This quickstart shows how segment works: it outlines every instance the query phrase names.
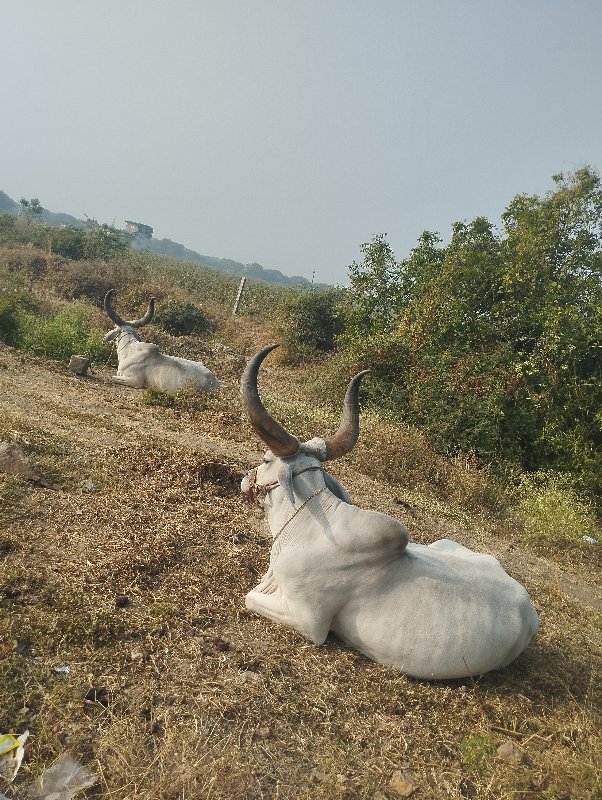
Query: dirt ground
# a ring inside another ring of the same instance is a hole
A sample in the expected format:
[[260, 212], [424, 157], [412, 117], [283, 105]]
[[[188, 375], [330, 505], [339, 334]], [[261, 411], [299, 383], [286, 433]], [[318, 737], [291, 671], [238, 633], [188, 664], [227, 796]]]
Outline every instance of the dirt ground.
[[[247, 505], [238, 489], [242, 474], [261, 459], [262, 448], [244, 418], [238, 401], [238, 381], [245, 357], [219, 344], [208, 351], [205, 363], [221, 377], [221, 394], [174, 408], [144, 405], [142, 392], [110, 383], [114, 368], [97, 368], [87, 377], [73, 376], [65, 365], [33, 358], [0, 345], [0, 439], [20, 445], [42, 477], [39, 483], [4, 481], [5, 508], [0, 517], [0, 654], [5, 665], [0, 707], [1, 732], [31, 730], [25, 762], [10, 792], [11, 799], [64, 751], [94, 769], [99, 781], [86, 795], [111, 798], [335, 798], [455, 797], [600, 798], [601, 761], [602, 585], [599, 548], [538, 553], [486, 526], [466, 527], [405, 502], [398, 486], [375, 481], [356, 470], [352, 454], [331, 467], [359, 504], [392, 514], [407, 524], [412, 540], [427, 543], [444, 535], [495, 555], [513, 576], [527, 586], [541, 619], [541, 632], [525, 653], [505, 671], [481, 678], [431, 684], [409, 679], [393, 670], [372, 663], [332, 638], [319, 649], [294, 632], [249, 613], [243, 598], [266, 568], [270, 546], [260, 513]], [[287, 370], [267, 367], [261, 377], [276, 392], [286, 392]], [[521, 752], [512, 763], [501, 757], [496, 749], [508, 741]]]

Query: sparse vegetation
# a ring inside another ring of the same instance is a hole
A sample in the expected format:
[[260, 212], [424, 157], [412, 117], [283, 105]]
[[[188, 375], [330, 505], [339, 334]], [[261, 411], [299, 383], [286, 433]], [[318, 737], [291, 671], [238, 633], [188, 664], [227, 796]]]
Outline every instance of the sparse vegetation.
[[142, 397], [142, 401], [145, 405], [154, 406], [159, 406], [167, 408], [173, 408], [175, 405], [175, 399], [174, 394], [151, 387], [149, 387], [144, 390]]
[[278, 331], [278, 338], [285, 348], [286, 360], [288, 364], [297, 364], [310, 361], [335, 349], [337, 337], [343, 332], [344, 327], [339, 308], [343, 295], [342, 290], [334, 289], [326, 291], [309, 290], [290, 295], [290, 299], [283, 305], [282, 318]]
[[183, 302], [176, 300], [168, 300], [161, 305], [157, 312], [155, 322], [167, 332], [175, 336], [190, 335], [202, 336], [215, 327], [201, 309], [189, 302]]
[[[457, 383], [487, 367], [441, 345], [445, 321], [454, 323], [456, 349], [462, 326], [451, 312], [471, 305], [446, 296], [439, 267], [471, 269], [494, 240], [483, 225], [455, 229], [454, 249], [445, 252], [432, 240], [422, 240], [410, 263], [440, 275], [421, 298], [440, 298], [428, 317], [426, 303], [379, 331], [379, 307], [393, 297], [362, 283], [365, 303], [350, 307], [351, 292], [299, 292], [250, 281], [237, 318], [230, 315], [239, 279], [143, 252], [125, 252], [103, 261], [59, 255], [31, 225], [10, 224], [0, 215], [0, 382], [0, 439], [18, 443], [48, 486], [3, 475], [0, 487], [0, 615], [0, 732], [31, 730], [25, 762], [9, 795], [24, 800], [26, 785], [65, 750], [97, 772], [99, 785], [89, 793], [105, 800], [316, 800], [394, 800], [393, 773], [413, 773], [417, 798], [495, 800], [599, 800], [602, 782], [602, 586], [602, 545], [584, 543], [583, 534], [602, 540], [591, 491], [596, 454], [579, 448], [599, 421], [599, 411], [581, 415], [596, 393], [575, 367], [568, 409], [580, 423], [571, 428], [560, 411], [546, 429], [546, 460], [570, 444], [572, 450], [558, 470], [502, 461], [484, 462], [498, 424], [496, 372], [474, 386]], [[247, 355], [273, 340], [285, 342], [288, 350], [261, 370], [262, 396], [270, 412], [302, 439], [336, 430], [346, 383], [361, 365], [373, 369], [364, 386], [360, 442], [350, 455], [330, 465], [358, 504], [394, 515], [408, 526], [412, 540], [425, 543], [447, 536], [494, 555], [528, 588], [542, 619], [541, 632], [520, 659], [503, 672], [444, 683], [417, 682], [363, 657], [332, 637], [320, 648], [244, 609], [244, 596], [267, 567], [269, 546], [260, 522], [239, 494], [240, 478], [255, 462], [259, 444], [241, 415], [237, 384]], [[204, 360], [222, 380], [221, 392], [207, 397], [130, 390], [113, 384], [101, 338], [107, 327], [101, 298], [114, 287], [126, 318], [155, 297], [164, 323], [149, 327], [149, 337], [170, 353]], [[534, 389], [540, 415], [561, 398], [564, 383], [520, 372], [515, 378]], [[365, 255], [389, 289], [398, 265], [382, 237]], [[44, 359], [66, 360], [76, 351], [96, 358], [94, 376], [82, 380]], [[462, 446], [441, 446], [451, 378], [457, 401], [446, 423], [451, 431], [464, 427]], [[514, 766], [494, 755], [504, 741], [517, 743], [526, 758]], [[421, 431], [399, 413], [408, 398], [427, 419]], [[550, 349], [556, 333], [566, 345], [569, 331], [565, 317], [545, 335]], [[520, 273], [513, 273], [509, 294], [517, 298]], [[277, 325], [288, 313], [290, 340]], [[365, 334], [360, 336], [360, 315], [370, 311]], [[528, 212], [537, 216], [543, 206], [531, 198]], [[528, 363], [543, 364], [536, 346]]]
[[460, 744], [460, 749], [464, 763], [469, 770], [474, 772], [482, 777], [485, 773], [488, 759], [494, 754], [496, 749], [493, 738], [491, 734], [486, 733], [484, 734], [472, 734], [464, 738]]
[[76, 354], [89, 355], [92, 360], [102, 360], [106, 355], [106, 349], [102, 340], [103, 332], [90, 326], [90, 314], [85, 305], [73, 305], [44, 317], [32, 313], [24, 312], [19, 315], [16, 342], [23, 350], [51, 359], [64, 360], [68, 361], [71, 355]]
[[596, 541], [600, 533], [591, 505], [578, 495], [566, 475], [550, 472], [543, 472], [522, 476], [520, 487], [517, 492], [518, 500], [515, 514], [524, 527], [526, 536], [532, 540], [550, 543], [563, 541], [582, 543], [589, 537]]

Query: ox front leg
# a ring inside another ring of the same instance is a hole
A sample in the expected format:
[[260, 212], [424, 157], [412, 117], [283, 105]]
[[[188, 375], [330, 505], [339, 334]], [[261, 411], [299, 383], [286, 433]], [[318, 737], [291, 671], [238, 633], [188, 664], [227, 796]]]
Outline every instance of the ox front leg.
[[[323, 644], [328, 634], [332, 617], [322, 610], [297, 601], [292, 601], [285, 596], [280, 588], [272, 581], [267, 585], [265, 578], [260, 585], [246, 595], [245, 604], [247, 608], [276, 622], [290, 626], [298, 631], [316, 644]], [[259, 591], [260, 587], [265, 587], [263, 591]]]
[[144, 388], [144, 383], [143, 379], [139, 379], [131, 377], [120, 375], [113, 376], [112, 381], [120, 385], [128, 386], [134, 388]]

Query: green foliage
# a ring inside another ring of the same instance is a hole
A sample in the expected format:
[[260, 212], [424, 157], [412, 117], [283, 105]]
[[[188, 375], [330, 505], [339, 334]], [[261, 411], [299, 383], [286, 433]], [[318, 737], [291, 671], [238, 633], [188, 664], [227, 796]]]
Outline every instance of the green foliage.
[[202, 336], [214, 327], [201, 309], [191, 303], [174, 300], [170, 300], [161, 304], [155, 316], [155, 322], [167, 332], [175, 336], [190, 335]]
[[143, 404], [151, 406], [159, 406], [169, 408], [175, 407], [176, 401], [174, 395], [168, 392], [151, 387], [147, 387], [142, 396], [142, 400]]
[[89, 309], [83, 304], [75, 303], [49, 316], [41, 316], [26, 312], [19, 314], [18, 345], [25, 350], [48, 359], [67, 360], [74, 354], [88, 355], [93, 361], [102, 360], [106, 354], [102, 331], [91, 326]]
[[14, 216], [4, 213], [0, 213], [0, 243], [14, 242], [16, 239], [15, 231], [17, 226], [17, 220]]
[[347, 299], [347, 307], [346, 311], [348, 327], [353, 331], [362, 331], [366, 334], [387, 333], [396, 316], [396, 303], [400, 279], [400, 270], [385, 234], [375, 235], [371, 242], [359, 245], [364, 257], [360, 264], [353, 262], [349, 269], [349, 274], [352, 290]]
[[282, 320], [280, 324], [279, 337], [286, 350], [286, 358], [289, 363], [298, 363], [309, 360], [320, 354], [334, 350], [336, 345], [336, 339], [343, 329], [343, 321], [339, 311], [339, 306], [342, 296], [341, 290], [334, 289], [326, 291], [304, 291], [292, 294], [282, 309]]
[[40, 216], [43, 210], [40, 206], [38, 211], [33, 201], [27, 201], [25, 220], [28, 224], [23, 224], [23, 219], [16, 219], [5, 214], [0, 214], [0, 243], [18, 244], [19, 243], [32, 244], [47, 251], [73, 259], [95, 259], [110, 260], [127, 252], [130, 246], [130, 236], [126, 233], [106, 224], [100, 224], [94, 220], [90, 220], [82, 227], [75, 225], [58, 226], [39, 224]]
[[68, 258], [77, 260], [84, 258], [86, 250], [86, 233], [81, 227], [71, 226], [49, 228], [48, 233], [51, 248], [52, 252]]
[[450, 244], [444, 248], [436, 235], [426, 231], [409, 257], [397, 264], [382, 234], [363, 246], [364, 261], [350, 267], [351, 287], [345, 306], [347, 329], [339, 341], [351, 361], [374, 370], [364, 394], [428, 433], [437, 450], [446, 453], [471, 452], [497, 466], [512, 464], [527, 470], [549, 469], [572, 473], [582, 490], [602, 498], [602, 429], [597, 411], [602, 405], [602, 191], [599, 177], [587, 168], [567, 177], [555, 176], [557, 189], [543, 197], [515, 197], [503, 216], [504, 230], [499, 234], [485, 218], [454, 224]]
[[128, 234], [113, 227], [106, 224], [101, 225], [94, 221], [90, 221], [86, 226], [85, 233], [83, 251], [83, 257], [90, 259], [112, 259], [128, 250], [130, 246], [130, 239]]
[[35, 198], [28, 200], [24, 198], [21, 198], [20, 202], [22, 213], [29, 224], [35, 219], [40, 219], [44, 210], [40, 203], [39, 199]]
[[19, 336], [19, 316], [23, 309], [29, 307], [29, 303], [25, 295], [17, 292], [9, 292], [5, 291], [0, 294], [0, 340], [7, 344], [15, 346], [18, 344]]
[[538, 472], [523, 476], [518, 490], [518, 505], [515, 513], [524, 528], [527, 537], [542, 542], [550, 542], [567, 541], [582, 544], [584, 535], [597, 539], [599, 535], [591, 505], [576, 493], [569, 476], [553, 472]]
[[469, 770], [476, 773], [482, 777], [485, 772], [487, 761], [496, 751], [495, 743], [489, 734], [474, 734], [468, 736], [463, 739], [460, 745], [460, 749], [464, 763]]

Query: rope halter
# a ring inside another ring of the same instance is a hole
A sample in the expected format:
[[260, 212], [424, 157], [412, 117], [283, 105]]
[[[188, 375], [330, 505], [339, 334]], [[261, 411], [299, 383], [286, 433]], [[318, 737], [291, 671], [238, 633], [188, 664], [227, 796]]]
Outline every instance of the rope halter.
[[[247, 473], [247, 478], [249, 486], [249, 490], [247, 494], [249, 501], [256, 504], [260, 507], [263, 507], [263, 503], [267, 495], [274, 489], [281, 485], [279, 480], [266, 484], [257, 484], [257, 476], [258, 466]], [[310, 466], [291, 474], [293, 478], [306, 472], [311, 471], [323, 470], [323, 466]]]

